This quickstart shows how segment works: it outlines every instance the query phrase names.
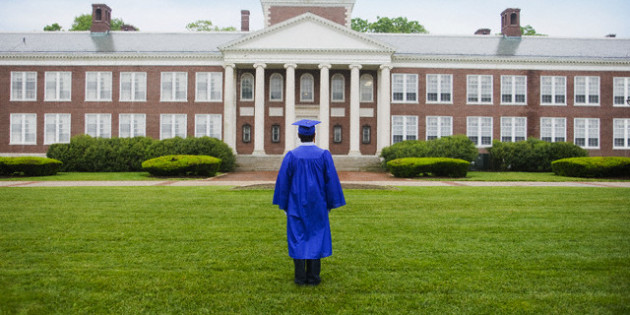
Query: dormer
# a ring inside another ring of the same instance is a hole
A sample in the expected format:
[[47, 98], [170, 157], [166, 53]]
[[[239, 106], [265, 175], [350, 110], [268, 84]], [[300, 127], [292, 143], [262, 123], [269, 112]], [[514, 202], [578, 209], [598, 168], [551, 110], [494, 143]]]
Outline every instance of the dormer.
[[265, 23], [265, 28], [288, 20], [306, 13], [311, 13], [347, 27], [351, 27], [352, 11], [356, 0], [266, 0], [261, 0], [261, 4], [263, 8], [263, 12]]

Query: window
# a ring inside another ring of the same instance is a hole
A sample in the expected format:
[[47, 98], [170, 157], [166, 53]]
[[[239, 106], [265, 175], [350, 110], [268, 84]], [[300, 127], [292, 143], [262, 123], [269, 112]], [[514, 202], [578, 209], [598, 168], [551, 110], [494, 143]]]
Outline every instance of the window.
[[196, 75], [196, 102], [218, 102], [222, 101], [222, 72], [197, 72]]
[[526, 105], [527, 83], [527, 76], [501, 76], [501, 104], [508, 105]]
[[527, 117], [501, 117], [501, 142], [515, 142], [522, 141], [526, 140], [527, 136]]
[[112, 72], [86, 72], [86, 88], [85, 101], [112, 101]]
[[365, 144], [370, 144], [371, 142], [371, 126], [367, 125], [364, 125], [362, 128], [362, 143]]
[[341, 143], [342, 141], [342, 126], [338, 125], [335, 125], [333, 128], [333, 142], [336, 143]]
[[146, 114], [119, 114], [119, 138], [129, 138], [141, 136], [146, 136]]
[[343, 75], [339, 74], [335, 74], [332, 76], [331, 83], [331, 101], [336, 102], [341, 102], [345, 100], [345, 80]]
[[250, 73], [246, 73], [241, 76], [241, 100], [246, 101], [250, 101], [254, 100], [254, 76]]
[[280, 141], [280, 126], [276, 124], [273, 124], [271, 130], [271, 139], [272, 143], [279, 143]]
[[160, 140], [165, 139], [173, 138], [177, 137], [186, 138], [187, 132], [187, 114], [161, 114]]
[[584, 76], [575, 76], [575, 105], [599, 105], [599, 99], [600, 81], [599, 77], [593, 76], [586, 77]]
[[270, 101], [282, 101], [283, 97], [283, 76], [277, 73], [273, 73], [270, 78], [270, 82], [269, 93]]
[[314, 79], [312, 75], [307, 73], [301, 76], [300, 81], [300, 101], [303, 102], [313, 102], [314, 100]]
[[11, 101], [35, 101], [37, 98], [37, 72], [11, 72]]
[[243, 143], [250, 143], [251, 141], [251, 125], [247, 124], [244, 124], [242, 128], [242, 139]]
[[45, 125], [44, 140], [44, 144], [65, 143], [69, 143], [71, 135], [71, 114], [45, 114]]
[[416, 103], [418, 99], [417, 100], [418, 88], [418, 75], [414, 74], [392, 74], [392, 102], [399, 103]]
[[373, 102], [374, 100], [374, 87], [373, 78], [371, 75], [367, 74], [363, 74], [360, 78], [360, 102]]
[[417, 116], [392, 116], [392, 143], [396, 143], [407, 140], [417, 140], [418, 126], [418, 121]]
[[493, 79], [492, 75], [467, 75], [467, 100], [468, 104], [492, 104], [492, 96], [493, 90], [492, 83]]
[[481, 147], [488, 147], [492, 146], [493, 132], [493, 121], [492, 117], [467, 117], [467, 136], [476, 146]]
[[541, 136], [541, 140], [549, 142], [566, 142], [566, 118], [562, 118], [542, 117], [541, 120], [541, 130], [540, 132]]
[[147, 76], [145, 72], [121, 72], [120, 77], [120, 101], [125, 102], [139, 102], [146, 101], [147, 95]]
[[613, 92], [614, 106], [629, 106], [626, 102], [630, 95], [630, 77], [615, 77], [613, 83]]
[[205, 137], [203, 136], [212, 137], [221, 140], [222, 138], [222, 116], [219, 114], [197, 114], [195, 117], [195, 137]]
[[613, 119], [613, 149], [630, 149], [630, 119]]
[[574, 123], [574, 134], [575, 144], [583, 148], [588, 149], [595, 149], [599, 148], [599, 119], [587, 118], [575, 118]]
[[541, 76], [541, 105], [566, 105], [566, 77], [554, 76]]
[[426, 119], [427, 123], [426, 124], [426, 139], [431, 140], [452, 135], [452, 117], [448, 116], [427, 116]]
[[10, 119], [10, 145], [36, 145], [37, 123], [37, 114], [11, 114]]
[[45, 101], [71, 101], [71, 72], [45, 72]]
[[161, 94], [161, 101], [174, 102], [187, 101], [187, 72], [163, 72], [161, 76], [162, 77]]
[[85, 134], [86, 134], [92, 137], [111, 138], [111, 114], [85, 114]]
[[452, 103], [452, 75], [440, 74], [427, 74], [427, 103]]

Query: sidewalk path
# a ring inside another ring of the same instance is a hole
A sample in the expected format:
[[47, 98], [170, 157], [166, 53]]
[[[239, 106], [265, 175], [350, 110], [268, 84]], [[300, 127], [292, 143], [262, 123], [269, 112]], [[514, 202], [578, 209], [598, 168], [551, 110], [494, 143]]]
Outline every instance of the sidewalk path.
[[[245, 186], [269, 184], [274, 184], [278, 172], [272, 171], [263, 172], [240, 172], [228, 173], [212, 178], [196, 180], [167, 181], [163, 180], [139, 181], [0, 181], [0, 187], [68, 187], [83, 186], [87, 187], [142, 186]], [[521, 187], [525, 186], [534, 187], [609, 187], [630, 188], [630, 182], [491, 182], [446, 180], [448, 181], [428, 181], [411, 179], [395, 178], [391, 174], [382, 172], [342, 172], [338, 173], [342, 184], [389, 186], [441, 186], [445, 187], [452, 186], [485, 187], [501, 186], [506, 187]]]

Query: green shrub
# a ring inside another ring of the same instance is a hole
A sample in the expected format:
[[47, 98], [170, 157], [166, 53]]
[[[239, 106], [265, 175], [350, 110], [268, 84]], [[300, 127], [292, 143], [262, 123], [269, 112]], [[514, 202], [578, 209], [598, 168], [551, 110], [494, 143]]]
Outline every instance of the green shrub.
[[144, 162], [142, 164], [143, 169], [153, 175], [158, 176], [206, 176], [210, 177], [214, 176], [219, 168], [221, 161], [220, 159], [214, 157], [201, 155], [169, 155], [151, 159]]
[[570, 158], [562, 159], [552, 162], [552, 169], [555, 174], [560, 176], [577, 177], [586, 177], [590, 178], [599, 177], [630, 177], [630, 158], [624, 157], [583, 157], [579, 158]]
[[495, 140], [492, 147], [488, 149], [491, 161], [492, 169], [498, 171], [546, 172], [551, 171], [551, 162], [558, 159], [574, 157], [586, 157], [589, 152], [574, 144], [566, 142], [561, 142], [551, 143], [530, 137], [527, 141], [513, 142], [502, 142]]
[[148, 157], [151, 158], [167, 155], [206, 155], [216, 157], [221, 159], [220, 171], [225, 172], [232, 171], [235, 166], [235, 156], [231, 148], [219, 139], [209, 137], [189, 138], [177, 138], [166, 139], [161, 141], [157, 141], [151, 144], [147, 150]]
[[460, 159], [470, 162], [474, 161], [478, 154], [478, 150], [470, 139], [464, 135], [456, 135], [428, 141], [409, 140], [400, 142], [388, 147], [383, 148], [381, 155], [383, 159], [383, 167], [388, 169], [387, 163], [395, 159], [410, 157], [440, 157]]
[[4, 157], [0, 159], [0, 175], [7, 176], [17, 175], [34, 176], [48, 176], [57, 174], [57, 173], [62, 166], [62, 162], [58, 160], [48, 158], [36, 157]]
[[398, 159], [395, 159], [387, 163], [388, 168], [392, 174], [396, 177], [412, 178], [420, 175], [430, 173], [434, 176], [445, 177], [465, 177], [470, 166], [470, 162], [461, 159], [443, 158], [402, 158]]

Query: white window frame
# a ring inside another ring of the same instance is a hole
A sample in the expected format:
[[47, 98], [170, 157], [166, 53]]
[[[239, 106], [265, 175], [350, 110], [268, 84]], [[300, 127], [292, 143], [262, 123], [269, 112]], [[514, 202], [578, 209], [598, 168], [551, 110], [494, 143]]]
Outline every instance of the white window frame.
[[453, 116], [426, 116], [426, 140], [438, 139], [443, 137], [452, 136], [453, 134]]
[[[86, 113], [85, 116], [85, 134], [93, 137], [106, 138], [111, 138], [112, 134], [111, 122], [112, 122], [111, 118], [111, 114], [105, 113]], [[93, 116], [96, 120], [95, 133], [90, 135], [89, 128], [90, 118], [92, 118]]]
[[[417, 74], [397, 73], [391, 75], [392, 79], [391, 80], [392, 88], [391, 103], [406, 103], [419, 104], [418, 90], [419, 80]], [[402, 99], [396, 100], [395, 97], [396, 93], [402, 94]], [[410, 95], [414, 95], [414, 100], [410, 100]]]
[[[613, 118], [613, 150], [625, 150], [630, 149], [630, 118]], [[623, 138], [623, 145], [617, 145], [615, 140], [619, 138]]]
[[[486, 148], [492, 146], [493, 138], [493, 117], [477, 116], [467, 116], [467, 135], [472, 142], [479, 148]], [[489, 138], [489, 143], [484, 144], [484, 137]], [[478, 141], [475, 141], [470, 137], [476, 137]]]
[[[283, 76], [279, 73], [274, 73], [270, 76], [269, 83], [269, 101], [274, 102], [279, 102], [283, 101], [284, 93], [284, 80]], [[275, 93], [279, 93], [279, 97], [275, 98], [273, 97]], [[279, 80], [279, 85], [278, 83]]]
[[[255, 97], [255, 78], [253, 74], [249, 73], [244, 73], [241, 75], [240, 84], [240, 97], [241, 101], [253, 101]], [[251, 97], [245, 97], [244, 94], [244, 90], [243, 85], [244, 87], [246, 79], [250, 82], [251, 86]]]
[[[527, 105], [527, 76], [515, 75], [502, 75], [501, 78], [501, 105]], [[517, 101], [517, 96], [521, 95], [523, 96], [523, 101]], [[503, 96], [510, 96], [510, 101], [506, 101]]]
[[279, 124], [273, 124], [271, 127], [271, 133], [270, 131], [271, 138], [271, 142], [274, 143], [280, 143], [281, 141], [281, 128]]
[[[314, 76], [309, 73], [305, 73], [301, 75], [300, 80], [300, 102], [314, 102]], [[306, 81], [306, 79], [310, 79], [310, 82]], [[310, 94], [310, 97], [306, 97], [309, 96]]]
[[550, 138], [550, 142], [567, 142], [566, 125], [567, 120], [563, 117], [541, 117], [540, 124], [540, 140], [547, 141], [543, 138]]
[[501, 117], [501, 142], [514, 142], [523, 141], [527, 140], [527, 117]]
[[[452, 74], [426, 74], [426, 104], [453, 104], [453, 78]], [[436, 94], [437, 100], [429, 100], [429, 94]], [[448, 95], [448, 99], [445, 101], [445, 95]]]
[[[178, 137], [185, 138], [187, 137], [187, 114], [160, 114], [160, 140]], [[167, 131], [173, 136], [166, 137], [165, 134], [166, 129], [165, 124], [166, 122], [168, 122], [170, 126], [170, 130]], [[181, 126], [177, 123], [183, 123], [183, 126]], [[179, 133], [176, 132], [179, 131]]]
[[[330, 96], [331, 102], [344, 102], [345, 100], [345, 78], [343, 74], [337, 73], [333, 75], [332, 76], [330, 82]], [[340, 98], [337, 94], [341, 94]]]
[[[10, 138], [9, 145], [37, 145], [37, 114], [31, 113], [11, 113], [10, 116]], [[19, 139], [14, 138], [14, 126], [19, 125], [19, 130], [17, 131], [19, 134]], [[27, 141], [29, 133], [33, 140]]]
[[366, 103], [373, 102], [374, 102], [374, 80], [372, 75], [368, 74], [364, 74], [360, 76], [360, 102]]
[[223, 72], [197, 72], [196, 75], [195, 102], [222, 102], [223, 84]]
[[[467, 104], [472, 105], [493, 105], [493, 75], [467, 75], [467, 81], [466, 98]], [[483, 95], [488, 95], [490, 96], [489, 100], [483, 100]], [[478, 100], [471, 100], [472, 97], [476, 97]]]
[[[160, 87], [161, 93], [160, 92], [161, 97], [160, 102], [186, 102], [187, 100], [188, 85], [187, 82], [188, 72], [161, 72], [161, 83]], [[177, 93], [183, 91], [183, 95], [183, 96], [178, 97]], [[170, 82], [165, 81], [170, 79]], [[168, 94], [171, 97], [167, 97]], [[183, 90], [181, 88], [183, 85]]]
[[[119, 116], [119, 138], [130, 138], [142, 136], [146, 136], [146, 114], [130, 113], [120, 113]], [[128, 136], [123, 130], [123, 126], [126, 125], [125, 120], [129, 121], [128, 123], [129, 127]]]
[[[71, 133], [71, 114], [67, 113], [59, 114], [49, 114], [44, 115], [45, 120], [44, 125], [44, 144], [47, 145], [57, 143], [70, 143]], [[53, 134], [52, 139], [48, 135], [52, 133]]]
[[[613, 107], [629, 107], [630, 105], [627, 104], [628, 97], [630, 97], [630, 77], [613, 77]], [[623, 96], [621, 103], [618, 103], [616, 99]]]
[[[120, 92], [119, 98], [120, 102], [146, 102], [147, 98], [147, 72], [120, 72]], [[129, 78], [128, 82], [129, 86], [129, 98], [124, 98], [125, 93], [122, 92], [125, 90], [124, 84], [127, 84], [127, 77]], [[138, 93], [143, 93], [143, 97], [138, 97]]]
[[[112, 72], [99, 72], [87, 71], [85, 78], [85, 101], [110, 102], [112, 101]], [[92, 84], [96, 90], [92, 93], [90, 90]], [[95, 94], [95, 97], [90, 97], [90, 94]]]
[[[17, 71], [15, 72], [11, 72], [11, 86], [10, 101], [37, 101], [37, 72], [21, 71]], [[30, 92], [28, 91], [29, 85], [32, 85], [32, 91]], [[17, 86], [19, 89], [19, 93], [14, 93]]]
[[204, 137], [204, 136], [216, 138], [220, 140], [222, 139], [222, 114], [195, 114], [195, 137]]
[[[601, 144], [600, 135], [600, 118], [574, 118], [574, 143], [579, 146], [585, 149], [599, 149]], [[578, 135], [581, 135], [582, 132], [584, 136], [584, 145], [578, 144]], [[591, 139], [597, 139], [597, 145], [592, 145], [590, 142]], [[583, 122], [584, 126], [583, 130], [579, 128], [580, 122]], [[592, 137], [594, 132], [596, 133], [596, 137]]]
[[[574, 106], [600, 106], [601, 95], [600, 90], [600, 76], [574, 76]], [[578, 95], [584, 95], [584, 102], [578, 102]], [[598, 99], [595, 101], [591, 101], [592, 96]], [[577, 81], [582, 81], [583, 79], [583, 85]]]
[[[547, 105], [554, 106], [567, 106], [567, 80], [566, 76], [540, 76], [540, 104], [543, 106]], [[545, 95], [551, 95], [551, 101], [547, 103], [544, 99]], [[564, 102], [558, 102], [556, 98], [560, 96], [564, 96]], [[551, 80], [548, 87], [545, 82], [547, 80]], [[545, 90], [549, 90], [549, 94], [544, 94]]]
[[[71, 101], [72, 91], [72, 72], [66, 71], [52, 71], [50, 72], [45, 72], [45, 94], [44, 101]], [[67, 92], [67, 97], [62, 97], [63, 92]], [[55, 93], [50, 93], [49, 91], [54, 89]], [[49, 88], [49, 84], [53, 84], [55, 85]]]
[[[418, 140], [418, 116], [412, 116], [392, 115], [392, 134], [391, 142], [392, 144], [408, 140]], [[402, 140], [396, 141], [395, 140], [397, 136], [401, 136]]]

